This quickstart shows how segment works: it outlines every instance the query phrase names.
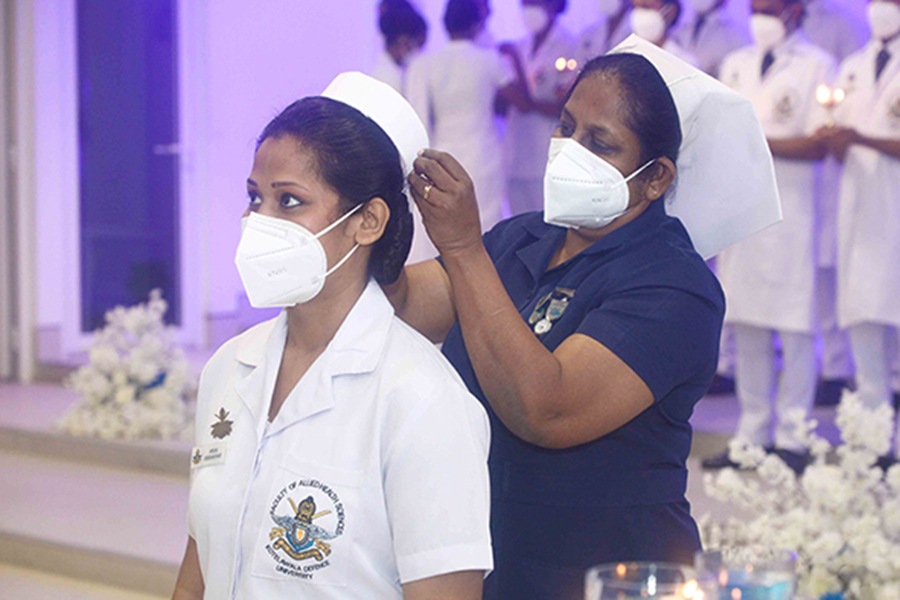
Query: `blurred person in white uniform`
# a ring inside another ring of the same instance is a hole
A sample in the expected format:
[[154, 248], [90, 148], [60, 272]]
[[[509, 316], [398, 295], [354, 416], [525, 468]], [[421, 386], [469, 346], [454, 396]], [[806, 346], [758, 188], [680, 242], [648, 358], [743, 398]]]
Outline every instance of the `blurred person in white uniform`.
[[384, 50], [378, 57], [375, 65], [370, 74], [374, 78], [386, 83], [399, 92], [403, 93], [406, 70], [408, 66], [427, 41], [427, 24], [423, 17], [409, 3], [396, 1], [382, 3], [379, 10], [379, 28], [384, 40]]
[[698, 58], [679, 43], [671, 35], [678, 23], [682, 13], [681, 0], [633, 0], [634, 7], [630, 15], [630, 25], [635, 34], [644, 39], [653, 43], [692, 66], [700, 67]]
[[598, 0], [600, 7], [601, 15], [597, 22], [585, 29], [579, 38], [578, 45], [577, 59], [579, 67], [585, 64], [591, 59], [604, 54], [610, 49], [625, 39], [630, 33], [629, 21], [628, 16], [632, 7], [630, 0]]
[[189, 504], [189, 540], [173, 599], [178, 600], [323, 599], [481, 600], [484, 574], [493, 568], [489, 526], [489, 423], [483, 407], [469, 392], [452, 366], [429, 341], [398, 319], [380, 285], [394, 282], [401, 273], [413, 230], [404, 178], [428, 136], [412, 108], [390, 87], [358, 72], [340, 75], [322, 95], [296, 101], [271, 121], [260, 136], [247, 186], [249, 203], [235, 262], [253, 307], [284, 307], [280, 315], [228, 341], [206, 364], [199, 385]]
[[[839, 401], [843, 388], [848, 386], [854, 375], [853, 359], [848, 334], [838, 326], [836, 301], [837, 291], [837, 225], [838, 203], [841, 173], [841, 164], [830, 155], [823, 165], [821, 185], [818, 192], [821, 216], [820, 223], [820, 247], [819, 300], [822, 319], [822, 333], [821, 380], [817, 396], [817, 403], [831, 405]], [[868, 27], [844, 6], [834, 0], [805, 0], [806, 12], [803, 27], [812, 42], [831, 54], [838, 64], [862, 47], [869, 37]]]
[[732, 52], [751, 43], [747, 28], [738, 23], [727, 14], [727, 0], [689, 0], [695, 12], [693, 17], [682, 25], [674, 35], [681, 46], [698, 58], [700, 68], [713, 77], [718, 77], [719, 68], [723, 59]]
[[494, 107], [498, 93], [515, 79], [512, 68], [495, 49], [479, 47], [474, 41], [485, 27], [485, 14], [481, 0], [449, 0], [445, 7], [444, 22], [450, 42], [443, 49], [435, 53], [422, 56], [411, 64], [407, 77], [406, 96], [430, 131], [433, 147], [452, 154], [466, 169], [474, 183], [478, 199], [482, 230], [487, 232], [501, 219], [506, 195], [501, 139], [494, 123]]
[[848, 329], [856, 365], [857, 392], [866, 406], [875, 407], [891, 402], [891, 372], [897, 353], [900, 318], [900, 0], [873, 0], [868, 7], [872, 39], [864, 48], [843, 61], [836, 86], [845, 91], [846, 98], [836, 112], [838, 125], [819, 132], [835, 156], [843, 162], [838, 220], [838, 317], [840, 326]]
[[836, 61], [840, 63], [863, 46], [869, 38], [870, 33], [867, 24], [859, 19], [841, 3], [835, 0], [804, 0], [806, 11], [803, 27], [812, 42], [832, 55]]
[[501, 46], [501, 51], [510, 56], [517, 76], [516, 87], [519, 98], [509, 109], [505, 145], [505, 157], [508, 174], [508, 196], [511, 213], [515, 215], [543, 209], [543, 181], [550, 138], [557, 127], [564, 97], [576, 75], [576, 42], [568, 31], [559, 24], [558, 17], [567, 8], [567, 0], [522, 0], [523, 19], [531, 35], [514, 43]]
[[[721, 81], [751, 99], [759, 115], [772, 152], [784, 220], [724, 251], [718, 258], [718, 271], [727, 299], [726, 322], [733, 324], [736, 343], [736, 389], [742, 412], [735, 439], [742, 444], [772, 447], [796, 471], [805, 467], [806, 451], [789, 416], [794, 410], [809, 411], [813, 403], [817, 379], [815, 336], [819, 322], [817, 307], [817, 212], [815, 192], [818, 164], [827, 155], [824, 143], [814, 137], [819, 127], [827, 122], [827, 115], [817, 99], [817, 89], [832, 82], [836, 68], [832, 57], [810, 42], [801, 28], [803, 9], [802, 0], [753, 0], [751, 24], [755, 45], [731, 53], [722, 63]], [[733, 466], [727, 452], [703, 462], [705, 468]], [[776, 360], [773, 341], [777, 334], [783, 350], [783, 366], [780, 376], [776, 376]], [[776, 390], [774, 440], [770, 437], [773, 421], [772, 391]]]

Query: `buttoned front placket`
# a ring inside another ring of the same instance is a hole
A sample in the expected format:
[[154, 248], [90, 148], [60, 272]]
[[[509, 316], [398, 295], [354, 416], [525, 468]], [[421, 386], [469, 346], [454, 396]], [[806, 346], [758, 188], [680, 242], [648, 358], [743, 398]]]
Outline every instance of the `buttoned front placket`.
[[256, 441], [255, 455], [250, 472], [247, 478], [234, 539], [235, 543], [232, 568], [231, 599], [235, 600], [242, 575], [244, 560], [242, 545], [243, 531], [249, 507], [249, 500], [259, 475], [270, 436], [270, 422], [268, 418], [269, 408], [274, 391], [287, 333], [286, 315], [282, 312], [265, 346], [265, 352], [261, 360], [250, 374], [236, 385], [236, 390], [248, 409], [256, 418]]
[[241, 515], [238, 521], [236, 536], [236, 541], [233, 561], [231, 595], [232, 600], [236, 600], [238, 586], [242, 573], [244, 559], [242, 539], [244, 523], [246, 519], [249, 503], [249, 499], [255, 482], [258, 477], [263, 458], [269, 438], [269, 427], [271, 423], [266, 416], [257, 427], [257, 445], [253, 467], [247, 482], [241, 507]]

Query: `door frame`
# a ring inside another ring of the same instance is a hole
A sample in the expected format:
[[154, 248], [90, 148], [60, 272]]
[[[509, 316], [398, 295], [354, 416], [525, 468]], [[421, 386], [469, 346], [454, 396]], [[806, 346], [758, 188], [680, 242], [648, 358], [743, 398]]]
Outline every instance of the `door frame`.
[[13, 284], [11, 258], [13, 248], [12, 205], [9, 156], [11, 141], [9, 129], [12, 122], [12, 107], [9, 101], [11, 89], [10, 82], [10, 54], [8, 45], [11, 39], [11, 22], [12, 12], [9, 3], [2, 3], [0, 7], [0, 380], [9, 379], [13, 377], [13, 365], [12, 314], [13, 300], [17, 287]]
[[[206, 162], [207, 118], [205, 109], [207, 68], [205, 59], [207, 0], [177, 0], [178, 96], [179, 139], [176, 148], [179, 154], [179, 249], [182, 322], [176, 331], [178, 341], [186, 347], [203, 347], [206, 341], [207, 274], [206, 263]], [[63, 64], [56, 98], [62, 129], [57, 150], [64, 162], [64, 188], [72, 195], [64, 201], [64, 245], [63, 286], [65, 293], [60, 333], [63, 356], [82, 354], [92, 342], [94, 334], [81, 331], [80, 197], [79, 180], [77, 27], [77, 0], [51, 0], [44, 9], [57, 25], [59, 56], [53, 57]]]
[[0, 154], [0, 227], [5, 243], [0, 244], [0, 281], [10, 291], [0, 302], [0, 378], [13, 378], [23, 383], [30, 383], [36, 375], [35, 325], [36, 320], [35, 249], [35, 212], [34, 99], [34, 0], [16, 0], [3, 3], [0, 15], [0, 47], [0, 74], [4, 99], [0, 101], [1, 115]]

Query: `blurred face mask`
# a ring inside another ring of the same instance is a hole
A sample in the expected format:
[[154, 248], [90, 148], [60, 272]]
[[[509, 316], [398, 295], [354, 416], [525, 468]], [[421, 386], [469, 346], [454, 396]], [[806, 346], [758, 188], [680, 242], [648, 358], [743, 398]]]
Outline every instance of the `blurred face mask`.
[[551, 138], [549, 159], [544, 179], [544, 219], [546, 223], [569, 228], [602, 228], [622, 215], [628, 210], [630, 197], [628, 182], [654, 163], [656, 159], [649, 161], [626, 178], [616, 167], [594, 154], [571, 138]]
[[868, 9], [868, 13], [870, 25], [875, 39], [884, 40], [891, 38], [900, 32], [900, 6], [890, 2], [880, 1], [870, 2]]
[[534, 34], [543, 31], [549, 22], [550, 16], [544, 8], [539, 6], [528, 5], [523, 7], [522, 11], [524, 22], [529, 31]]
[[235, 262], [251, 305], [256, 308], [275, 307], [288, 307], [307, 302], [314, 298], [323, 288], [326, 277], [342, 266], [358, 248], [358, 243], [331, 269], [327, 269], [327, 256], [319, 239], [346, 220], [364, 205], [360, 204], [317, 234], [292, 221], [264, 216], [254, 212], [242, 220], [242, 234], [237, 250]]
[[769, 51], [782, 42], [786, 36], [787, 30], [781, 18], [770, 15], [762, 14], [753, 14], [751, 17], [751, 30], [755, 44], [764, 51]]
[[599, 8], [601, 13], [609, 17], [615, 16], [621, 9], [621, 0], [598, 0]]
[[659, 43], [663, 38], [666, 31], [666, 22], [661, 12], [654, 9], [642, 8], [636, 8], [632, 10], [630, 17], [631, 26], [635, 34], [644, 39], [653, 43]]

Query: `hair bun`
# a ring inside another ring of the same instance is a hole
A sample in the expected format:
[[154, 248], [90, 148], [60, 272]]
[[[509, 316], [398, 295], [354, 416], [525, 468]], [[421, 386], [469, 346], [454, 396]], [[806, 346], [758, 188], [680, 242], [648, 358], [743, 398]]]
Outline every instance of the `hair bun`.
[[395, 208], [389, 219], [382, 238], [373, 249], [373, 254], [370, 260], [372, 275], [379, 284], [392, 284], [399, 278], [410, 251], [413, 237], [413, 217], [408, 204], [408, 200], [405, 193], [401, 190], [399, 200], [390, 204]]

